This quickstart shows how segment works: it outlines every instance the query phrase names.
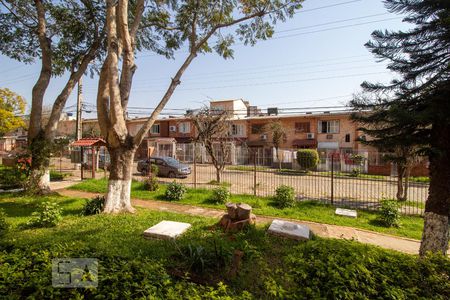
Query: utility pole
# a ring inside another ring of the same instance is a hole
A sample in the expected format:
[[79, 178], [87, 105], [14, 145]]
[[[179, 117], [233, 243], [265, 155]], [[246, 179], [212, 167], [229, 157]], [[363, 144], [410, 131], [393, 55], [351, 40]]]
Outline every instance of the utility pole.
[[78, 82], [78, 88], [77, 103], [76, 122], [76, 140], [78, 140], [82, 138], [82, 102], [83, 98], [82, 89], [82, 77], [81, 77]]

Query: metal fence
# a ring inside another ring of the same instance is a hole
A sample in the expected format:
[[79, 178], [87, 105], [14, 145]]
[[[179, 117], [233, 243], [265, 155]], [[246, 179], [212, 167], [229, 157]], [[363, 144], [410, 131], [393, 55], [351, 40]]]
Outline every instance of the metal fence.
[[[379, 160], [374, 166], [375, 157], [381, 157], [378, 153], [345, 152], [332, 150], [321, 152], [318, 165], [310, 170], [304, 169], [305, 163], [299, 163], [296, 158], [295, 151], [285, 154], [290, 150], [286, 150], [283, 157], [279, 153], [281, 160], [281, 170], [276, 155], [263, 156], [264, 152], [258, 151], [250, 153], [248, 158], [239, 160], [252, 162], [251, 164], [237, 165], [227, 164], [220, 174], [220, 183], [217, 182], [217, 171], [212, 164], [193, 162], [189, 163], [193, 173], [180, 181], [189, 186], [195, 188], [214, 189], [220, 184], [228, 186], [232, 194], [246, 194], [265, 197], [273, 196], [277, 187], [284, 185], [293, 187], [299, 201], [313, 200], [350, 208], [376, 210], [380, 208], [380, 199], [396, 199], [398, 190], [398, 178], [395, 174], [395, 168], [389, 164], [382, 165]], [[424, 206], [428, 193], [428, 177], [411, 176], [403, 188], [407, 188], [406, 201], [400, 201], [402, 206], [401, 211], [406, 214], [422, 214]], [[378, 175], [372, 173], [379, 173], [381, 169], [390, 174]], [[163, 179], [164, 182], [171, 179]]]

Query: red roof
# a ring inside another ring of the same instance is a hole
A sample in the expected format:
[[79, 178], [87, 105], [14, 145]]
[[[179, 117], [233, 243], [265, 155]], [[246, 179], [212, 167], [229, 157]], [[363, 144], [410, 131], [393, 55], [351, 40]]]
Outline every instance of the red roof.
[[85, 147], [94, 146], [106, 146], [106, 142], [103, 139], [99, 138], [83, 138], [72, 143], [71, 146]]

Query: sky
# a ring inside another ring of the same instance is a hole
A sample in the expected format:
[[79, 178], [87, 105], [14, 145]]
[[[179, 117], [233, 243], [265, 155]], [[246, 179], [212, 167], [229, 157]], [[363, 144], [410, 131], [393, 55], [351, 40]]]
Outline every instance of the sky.
[[[180, 109], [192, 109], [201, 107], [211, 100], [234, 99], [243, 99], [263, 109], [269, 107], [283, 108], [287, 111], [300, 111], [306, 108], [344, 106], [360, 88], [360, 84], [365, 80], [373, 82], [388, 82], [395, 76], [387, 70], [384, 63], [377, 61], [364, 45], [370, 38], [370, 34], [377, 29], [403, 30], [408, 28], [407, 24], [402, 23], [402, 16], [388, 13], [380, 0], [306, 0], [301, 10], [285, 22], [277, 24], [273, 38], [266, 41], [259, 41], [254, 47], [237, 44], [234, 47], [234, 59], [225, 60], [215, 53], [199, 54], [181, 79], [181, 84], [177, 89], [166, 107], [173, 110], [166, 110], [166, 114], [180, 113]], [[138, 53], [136, 61], [138, 68], [135, 74], [129, 105], [130, 117], [144, 117], [158, 103], [168, 86], [172, 77], [183, 61], [187, 53], [181, 49], [172, 60], [146, 52]], [[38, 76], [40, 68], [40, 61], [27, 65], [12, 60], [4, 56], [0, 56], [0, 87], [6, 87], [21, 95], [30, 103], [32, 88]], [[98, 82], [98, 77], [83, 76], [84, 101], [88, 112], [84, 112], [84, 117], [95, 117], [95, 99]], [[67, 80], [67, 75], [59, 78], [53, 78], [45, 96], [45, 103], [51, 105]], [[66, 103], [66, 112], [73, 112], [76, 101], [76, 88]]]

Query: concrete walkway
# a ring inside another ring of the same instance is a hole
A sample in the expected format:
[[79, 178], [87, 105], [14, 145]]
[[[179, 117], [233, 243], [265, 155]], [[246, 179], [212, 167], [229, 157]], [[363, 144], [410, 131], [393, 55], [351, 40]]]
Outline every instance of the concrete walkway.
[[[343, 226], [324, 224], [306, 221], [302, 221], [276, 217], [278, 218], [257, 215], [257, 224], [264, 224], [269, 223], [276, 219], [288, 220], [300, 224], [309, 226], [313, 233], [320, 237], [344, 239], [352, 239], [364, 243], [379, 246], [383, 248], [390, 249], [410, 254], [419, 254], [420, 241], [412, 239], [394, 236], [356, 228]], [[152, 200], [132, 199], [132, 205], [158, 211], [166, 211], [191, 215], [216, 218], [219, 219], [225, 212], [225, 210], [220, 210], [170, 202]], [[70, 190], [64, 188], [58, 189], [56, 185], [54, 190], [65, 196], [85, 198], [91, 198], [100, 194]]]

